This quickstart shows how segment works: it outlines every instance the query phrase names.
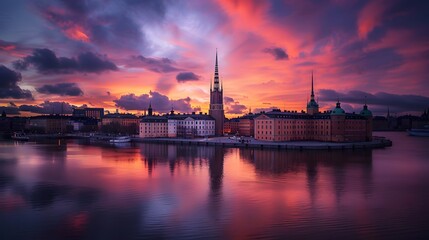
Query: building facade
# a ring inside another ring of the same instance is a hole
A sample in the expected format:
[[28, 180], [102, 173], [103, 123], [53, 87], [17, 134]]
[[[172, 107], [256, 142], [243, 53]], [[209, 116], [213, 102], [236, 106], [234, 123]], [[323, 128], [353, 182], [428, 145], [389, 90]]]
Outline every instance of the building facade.
[[233, 135], [240, 134], [238, 133], [239, 129], [239, 118], [233, 118], [229, 119], [225, 119], [224, 122], [224, 134], [228, 134]]
[[70, 120], [70, 116], [56, 115], [43, 115], [39, 116], [34, 116], [29, 118], [27, 128], [30, 132], [48, 134], [63, 134], [67, 132], [72, 130], [70, 125], [69, 124]]
[[148, 110], [149, 115], [141, 118], [140, 125], [140, 132], [139, 136], [143, 138], [156, 137], [168, 137], [173, 138], [178, 137], [183, 138], [210, 137], [215, 135], [215, 119], [209, 115], [201, 113], [197, 114], [194, 113], [190, 114], [175, 114], [173, 110], [170, 113], [163, 116], [153, 116], [151, 106]]
[[236, 118], [226, 119], [224, 123], [224, 133], [227, 134], [243, 136], [254, 136], [254, 119], [260, 114], [256, 114], [250, 113], [249, 114]]
[[125, 114], [116, 112], [116, 113], [107, 114], [103, 116], [102, 123], [102, 132], [121, 134], [139, 134], [139, 129], [140, 119], [136, 116], [132, 114]]
[[213, 117], [215, 120], [215, 135], [218, 136], [222, 136], [223, 134], [225, 117], [224, 113], [223, 104], [223, 89], [219, 82], [218, 61], [217, 50], [216, 52], [215, 69], [213, 87], [211, 83], [210, 86], [210, 98], [209, 115]]
[[153, 115], [153, 111], [151, 106], [150, 104], [148, 110], [148, 114], [147, 116], [143, 116], [141, 120], [140, 119], [139, 136], [142, 138], [151, 138], [168, 137], [168, 120], [166, 117], [162, 116], [155, 116]]
[[216, 121], [212, 116], [205, 114], [201, 114], [203, 113], [197, 114], [194, 113], [190, 114], [171, 114], [167, 116], [168, 120], [168, 137], [192, 138], [197, 137], [210, 137], [215, 135], [215, 131]]
[[365, 103], [362, 111], [358, 114], [351, 114], [347, 113], [341, 108], [339, 100], [336, 106], [331, 112], [320, 113], [318, 103], [314, 100], [313, 81], [313, 75], [312, 80], [311, 98], [307, 105], [307, 113], [301, 113], [286, 111], [274, 110], [270, 112], [264, 113], [255, 118], [255, 139], [269, 141], [319, 141], [342, 142], [372, 141], [372, 114]]
[[255, 119], [255, 139], [270, 141], [316, 141], [345, 142], [368, 141], [372, 141], [372, 116], [367, 116], [360, 114], [347, 114], [341, 111], [342, 110], [338, 102], [336, 108], [333, 112], [315, 114], [282, 112], [279, 110], [274, 110], [270, 112], [263, 113]]
[[239, 118], [238, 128], [238, 132], [240, 136], [246, 136], [253, 137], [254, 135], [255, 126], [254, 122], [255, 123], [254, 119], [260, 115], [258, 114], [249, 113], [249, 114], [243, 116]]
[[104, 108], [74, 108], [73, 111], [72, 116], [75, 117], [83, 117], [94, 118], [98, 120], [100, 120], [103, 118], [104, 114]]
[[166, 117], [160, 116], [146, 116], [141, 119], [140, 124], [139, 136], [142, 138], [151, 138], [168, 137], [168, 120]]

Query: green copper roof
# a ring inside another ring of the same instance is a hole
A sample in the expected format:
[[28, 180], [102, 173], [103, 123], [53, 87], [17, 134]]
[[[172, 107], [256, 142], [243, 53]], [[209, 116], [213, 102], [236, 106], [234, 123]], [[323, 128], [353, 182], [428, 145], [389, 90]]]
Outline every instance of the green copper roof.
[[316, 108], [320, 107], [319, 106], [315, 100], [313, 99], [309, 101], [307, 105], [307, 108], [312, 108], [310, 107]]
[[363, 110], [361, 110], [360, 115], [367, 116], [372, 116], [372, 112], [369, 110], [368, 109], [367, 105], [365, 104], [363, 108]]
[[345, 115], [345, 111], [341, 108], [340, 103], [341, 102], [337, 102], [336, 106], [331, 113], [331, 115]]

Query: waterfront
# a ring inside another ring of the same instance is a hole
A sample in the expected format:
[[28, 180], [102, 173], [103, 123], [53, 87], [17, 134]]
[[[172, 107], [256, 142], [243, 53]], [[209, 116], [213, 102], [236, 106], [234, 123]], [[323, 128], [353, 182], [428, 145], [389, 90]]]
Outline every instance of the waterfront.
[[385, 149], [371, 149], [324, 151], [310, 151], [224, 148], [213, 146], [195, 146], [140, 143], [111, 146], [84, 144], [74, 140], [45, 142], [1, 142], [0, 150], [0, 239], [62, 239], [67, 238], [94, 239], [171, 238], [185, 239], [194, 238], [272, 238], [365, 239], [407, 239], [428, 238], [427, 222], [429, 211], [426, 205], [429, 200], [429, 138], [417, 138], [406, 136], [404, 132], [394, 133], [376, 133], [393, 140], [393, 146]]

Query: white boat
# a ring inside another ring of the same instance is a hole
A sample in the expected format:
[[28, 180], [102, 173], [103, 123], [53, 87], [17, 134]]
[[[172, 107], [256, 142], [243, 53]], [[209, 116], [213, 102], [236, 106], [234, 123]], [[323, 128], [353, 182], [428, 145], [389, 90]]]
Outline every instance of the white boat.
[[425, 128], [421, 129], [411, 129], [407, 130], [408, 134], [411, 136], [428, 137], [429, 137], [429, 128], [426, 128], [426, 125]]
[[429, 137], [429, 129], [411, 129], [407, 130], [408, 134], [411, 136], [412, 136]]
[[123, 143], [130, 142], [131, 140], [129, 136], [119, 136], [121, 137], [116, 137], [112, 139], [109, 140], [110, 143]]
[[19, 132], [14, 132], [12, 136], [10, 137], [14, 140], [28, 141], [29, 139], [29, 138], [25, 133]]

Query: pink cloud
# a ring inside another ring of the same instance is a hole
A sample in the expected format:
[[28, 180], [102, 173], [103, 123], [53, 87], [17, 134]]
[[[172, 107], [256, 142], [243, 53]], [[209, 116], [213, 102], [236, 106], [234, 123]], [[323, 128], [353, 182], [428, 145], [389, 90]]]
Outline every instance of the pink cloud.
[[391, 2], [392, 1], [379, 0], [375, 0], [373, 1], [369, 1], [367, 5], [364, 6], [364, 7], [359, 14], [358, 19], [357, 25], [358, 27], [358, 34], [361, 39], [362, 39], [366, 38], [368, 34], [378, 26], [382, 24], [383, 16], [387, 8]]

